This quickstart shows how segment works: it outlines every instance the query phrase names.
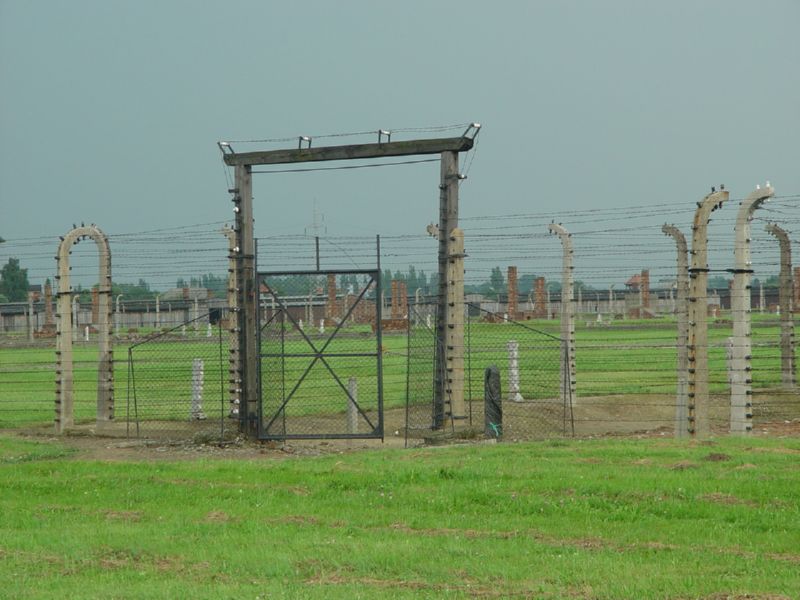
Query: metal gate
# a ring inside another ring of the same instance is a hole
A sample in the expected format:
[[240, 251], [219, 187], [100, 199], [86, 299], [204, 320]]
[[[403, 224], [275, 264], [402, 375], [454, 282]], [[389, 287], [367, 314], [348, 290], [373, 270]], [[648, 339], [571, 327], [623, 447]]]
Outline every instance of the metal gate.
[[[260, 339], [260, 386], [259, 435], [261, 439], [281, 439], [383, 438], [384, 427], [381, 340], [381, 303], [380, 270], [273, 272], [259, 274]], [[337, 277], [343, 290], [337, 292]]]

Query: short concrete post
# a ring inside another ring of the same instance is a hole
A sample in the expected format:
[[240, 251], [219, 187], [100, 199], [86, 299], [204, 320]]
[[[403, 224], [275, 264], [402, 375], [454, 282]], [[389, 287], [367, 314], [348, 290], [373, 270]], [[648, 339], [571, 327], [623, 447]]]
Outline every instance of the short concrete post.
[[195, 357], [192, 364], [192, 394], [190, 418], [193, 420], [204, 420], [207, 418], [202, 407], [202, 401], [204, 381], [204, 360]]
[[347, 427], [347, 434], [354, 434], [358, 433], [358, 415], [357, 400], [358, 396], [357, 381], [356, 377], [350, 377], [348, 381], [348, 399], [346, 411]]
[[161, 324], [160, 319], [160, 295], [156, 295], [156, 299], [155, 310], [156, 314], [155, 319], [155, 327], [159, 329]]
[[320, 334], [324, 334], [325, 330], [325, 319], [320, 319], [319, 322], [319, 327], [318, 329]]
[[88, 342], [90, 339], [90, 329], [88, 325], [84, 327], [84, 332], [85, 338], [84, 336], [84, 341]]
[[500, 373], [497, 366], [493, 365], [485, 369], [484, 376], [484, 432], [487, 437], [494, 438], [498, 438], [502, 437], [503, 418], [502, 413], [502, 403]]
[[212, 328], [211, 323], [208, 323], [207, 326], [206, 332], [206, 336], [207, 338], [211, 338], [212, 336]]
[[27, 321], [27, 333], [29, 342], [34, 340], [34, 334], [33, 311], [33, 296], [29, 292], [28, 298]]
[[520, 392], [519, 356], [519, 346], [518, 342], [514, 340], [507, 341], [507, 348], [509, 360], [508, 385], [508, 400], [514, 402], [522, 402], [524, 399]]

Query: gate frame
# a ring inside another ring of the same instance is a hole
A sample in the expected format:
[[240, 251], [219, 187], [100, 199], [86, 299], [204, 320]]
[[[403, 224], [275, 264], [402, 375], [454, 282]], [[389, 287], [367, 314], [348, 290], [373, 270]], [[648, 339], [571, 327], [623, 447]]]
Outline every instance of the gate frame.
[[280, 353], [282, 357], [290, 356], [296, 358], [308, 357], [313, 359], [310, 367], [298, 380], [295, 390], [300, 386], [317, 360], [322, 360], [339, 386], [345, 391], [350, 402], [354, 403], [359, 413], [366, 419], [364, 412], [324, 359], [325, 349], [336, 336], [360, 302], [364, 300], [371, 285], [375, 283], [375, 329], [376, 351], [372, 353], [347, 353], [347, 356], [375, 356], [377, 363], [377, 403], [378, 419], [373, 431], [368, 433], [319, 433], [270, 435], [266, 433], [267, 428], [272, 425], [289, 402], [292, 394], [282, 399], [282, 403], [265, 425], [262, 382], [261, 377], [263, 359], [266, 355], [261, 351], [261, 334], [263, 327], [258, 319], [258, 391], [257, 436], [260, 440], [314, 439], [322, 440], [331, 439], [384, 439], [385, 428], [383, 396], [382, 337], [382, 317], [380, 251], [378, 246], [377, 266], [373, 269], [345, 269], [257, 272], [258, 305], [260, 308], [262, 296], [260, 286], [269, 277], [304, 275], [322, 276], [329, 275], [369, 275], [373, 280], [366, 285], [319, 350], [314, 345], [296, 321], [292, 317], [278, 295], [270, 291], [271, 297], [275, 299], [280, 309], [289, 317], [294, 329], [301, 333], [305, 341], [314, 352], [310, 353]]
[[[438, 260], [440, 313], [437, 317], [437, 335], [444, 351], [443, 364], [447, 365], [448, 351], [446, 333], [452, 324], [447, 322], [447, 296], [450, 288], [447, 277], [447, 267], [454, 239], [452, 233], [458, 226], [458, 198], [459, 184], [466, 176], [458, 172], [459, 153], [471, 150], [481, 127], [480, 123], [470, 123], [461, 137], [391, 141], [391, 132], [377, 130], [378, 142], [374, 143], [311, 148], [312, 137], [300, 135], [298, 149], [289, 149], [236, 153], [228, 141], [218, 141], [224, 164], [234, 168], [234, 187], [229, 189], [234, 204], [236, 244], [233, 249], [236, 259], [237, 298], [239, 354], [239, 375], [241, 394], [239, 415], [241, 431], [251, 436], [256, 436], [260, 395], [257, 354], [258, 308], [256, 301], [259, 295], [257, 288], [256, 247], [254, 231], [253, 204], [253, 166], [292, 164], [325, 161], [341, 161], [435, 154], [440, 154], [439, 215], [439, 247]], [[439, 403], [444, 401], [447, 381], [438, 382], [436, 392]]]

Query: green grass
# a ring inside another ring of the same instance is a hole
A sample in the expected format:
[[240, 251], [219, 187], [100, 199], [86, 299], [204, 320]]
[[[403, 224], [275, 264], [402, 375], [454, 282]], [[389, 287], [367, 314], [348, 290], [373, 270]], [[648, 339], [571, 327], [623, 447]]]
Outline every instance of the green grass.
[[[670, 440], [592, 440], [371, 452], [280, 460], [202, 460], [194, 462], [92, 462], [59, 457], [63, 448], [3, 440], [0, 445], [0, 591], [9, 598], [465, 598], [469, 597], [670, 600], [697, 598], [796, 598], [800, 588], [800, 511], [798, 491], [800, 440], [723, 439], [711, 444], [680, 444]], [[7, 460], [24, 454], [28, 460]]]

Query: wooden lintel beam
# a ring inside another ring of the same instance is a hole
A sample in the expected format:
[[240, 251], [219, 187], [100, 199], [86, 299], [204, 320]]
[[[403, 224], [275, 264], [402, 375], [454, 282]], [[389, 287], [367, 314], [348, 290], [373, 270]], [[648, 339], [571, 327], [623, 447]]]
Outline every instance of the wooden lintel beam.
[[465, 152], [473, 147], [474, 139], [466, 137], [429, 139], [365, 144], [319, 147], [225, 154], [223, 159], [228, 166], [282, 164], [359, 159], [434, 154], [445, 152]]

